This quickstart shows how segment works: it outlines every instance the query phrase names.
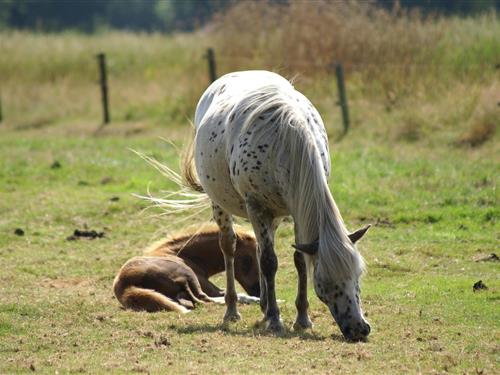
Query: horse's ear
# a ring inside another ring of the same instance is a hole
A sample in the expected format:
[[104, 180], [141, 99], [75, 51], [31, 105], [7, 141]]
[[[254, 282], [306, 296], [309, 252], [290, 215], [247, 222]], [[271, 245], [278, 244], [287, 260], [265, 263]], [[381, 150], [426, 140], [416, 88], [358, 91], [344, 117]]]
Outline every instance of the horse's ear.
[[292, 244], [293, 247], [298, 250], [302, 252], [310, 255], [314, 255], [318, 252], [319, 244], [319, 240], [317, 240], [313, 242], [308, 244], [295, 244], [297, 245]]
[[356, 231], [348, 235], [348, 236], [353, 244], [354, 244], [360, 239], [361, 239], [371, 226], [371, 224], [369, 224], [363, 228], [359, 229]]

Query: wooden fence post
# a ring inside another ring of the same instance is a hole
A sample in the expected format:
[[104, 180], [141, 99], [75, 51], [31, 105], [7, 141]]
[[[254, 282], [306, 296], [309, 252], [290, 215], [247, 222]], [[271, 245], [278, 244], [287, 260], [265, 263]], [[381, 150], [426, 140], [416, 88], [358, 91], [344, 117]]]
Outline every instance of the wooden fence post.
[[349, 123], [349, 115], [347, 99], [345, 90], [344, 73], [342, 64], [337, 63], [335, 68], [336, 72], [337, 85], [339, 98], [338, 105], [341, 107], [343, 123], [344, 130], [344, 134], [348, 133]]
[[208, 68], [209, 78], [211, 83], [215, 81], [217, 79], [216, 70], [216, 65], [214, 51], [212, 48], [208, 48], [206, 56], [208, 63]]
[[100, 84], [102, 97], [103, 115], [103, 123], [107, 125], [110, 121], [108, 93], [107, 73], [106, 68], [106, 58], [104, 53], [99, 53], [97, 56], [100, 75]]

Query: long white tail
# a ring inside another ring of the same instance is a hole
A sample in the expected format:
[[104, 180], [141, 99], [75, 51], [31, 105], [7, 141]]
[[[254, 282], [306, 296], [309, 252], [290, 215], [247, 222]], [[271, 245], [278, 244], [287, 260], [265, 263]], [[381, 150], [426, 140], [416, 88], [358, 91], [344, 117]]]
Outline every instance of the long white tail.
[[135, 194], [133, 195], [139, 198], [144, 199], [152, 203], [152, 207], [156, 207], [161, 208], [164, 212], [159, 216], [168, 216], [181, 213], [192, 212], [188, 218], [198, 215], [210, 207], [210, 200], [207, 194], [205, 194], [197, 176], [194, 164], [194, 149], [193, 142], [190, 143], [181, 157], [181, 161], [180, 165], [181, 173], [179, 174], [169, 167], [161, 163], [157, 160], [138, 151], [131, 150], [157, 170], [164, 176], [173, 182], [178, 186], [178, 190], [174, 191], [164, 191], [165, 195], [161, 197], [154, 197], [150, 192], [148, 187], [146, 196]]

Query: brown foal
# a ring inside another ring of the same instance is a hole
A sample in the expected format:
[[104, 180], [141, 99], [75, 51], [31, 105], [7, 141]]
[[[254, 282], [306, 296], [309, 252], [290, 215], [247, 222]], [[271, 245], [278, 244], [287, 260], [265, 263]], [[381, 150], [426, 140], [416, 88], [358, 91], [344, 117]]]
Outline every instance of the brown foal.
[[[213, 226], [197, 232], [188, 232], [157, 242], [144, 251], [144, 255], [131, 258], [123, 265], [115, 279], [113, 285], [115, 296], [125, 308], [152, 312], [164, 310], [185, 313], [192, 309], [196, 303], [205, 303], [210, 302], [223, 303], [224, 291], [209, 281], [209, 277], [224, 271], [225, 267], [223, 254], [219, 245], [219, 229]], [[235, 258], [235, 278], [243, 288], [250, 296], [259, 297], [260, 291], [255, 237], [239, 228], [236, 232], [237, 240]]]

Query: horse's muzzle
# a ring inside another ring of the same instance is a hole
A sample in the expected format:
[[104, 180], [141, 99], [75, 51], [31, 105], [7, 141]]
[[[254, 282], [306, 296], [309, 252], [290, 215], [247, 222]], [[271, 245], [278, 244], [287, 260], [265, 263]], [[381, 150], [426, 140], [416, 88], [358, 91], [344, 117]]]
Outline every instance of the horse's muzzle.
[[344, 336], [347, 340], [355, 342], [362, 341], [366, 341], [367, 338], [371, 331], [371, 328], [369, 323], [365, 321], [354, 324], [355, 326], [347, 325], [340, 327], [342, 332]]
[[256, 297], [260, 297], [260, 285], [261, 284], [257, 283], [253, 285], [247, 291], [249, 295]]

